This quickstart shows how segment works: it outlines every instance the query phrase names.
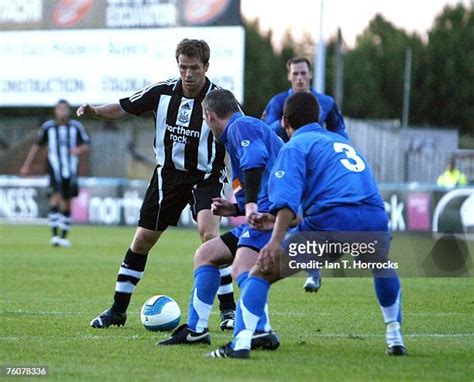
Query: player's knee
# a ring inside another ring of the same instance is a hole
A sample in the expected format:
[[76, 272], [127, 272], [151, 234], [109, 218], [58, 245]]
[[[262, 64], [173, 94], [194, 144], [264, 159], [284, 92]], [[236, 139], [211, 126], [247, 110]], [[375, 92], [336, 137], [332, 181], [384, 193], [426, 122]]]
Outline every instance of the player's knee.
[[57, 193], [53, 193], [50, 197], [50, 206], [52, 207], [59, 208], [62, 200], [61, 195]]
[[210, 253], [203, 248], [202, 244], [197, 250], [195, 253], [194, 260], [194, 264], [195, 268], [197, 268], [204, 265], [213, 265], [212, 262], [212, 257]]
[[200, 232], [201, 240], [204, 243], [213, 239], [218, 236], [218, 233], [211, 231], [203, 231], [205, 232]]
[[159, 233], [155, 232], [142, 231], [138, 231], [136, 234], [132, 243], [132, 250], [137, 253], [140, 253], [144, 254], [149, 252], [159, 238]]
[[243, 272], [240, 268], [236, 267], [233, 266], [231, 269], [231, 276], [233, 280], [237, 280], [238, 276]]
[[252, 267], [247, 264], [243, 263], [244, 264], [237, 262], [234, 261], [233, 265], [232, 263], [231, 274], [233, 280], [237, 280], [238, 278], [241, 274], [246, 272], [250, 272], [250, 271]]
[[218, 254], [214, 252], [212, 246], [208, 245], [204, 242], [197, 250], [194, 257], [194, 265], [196, 270], [199, 266], [208, 265], [216, 266], [217, 267], [221, 265], [220, 263]]
[[279, 280], [279, 276], [278, 271], [277, 269], [273, 269], [267, 272], [263, 272], [257, 263], [249, 272], [249, 276], [261, 278], [267, 281], [271, 284], [272, 284]]
[[143, 254], [148, 253], [149, 251], [152, 247], [151, 243], [142, 238], [137, 237], [133, 242], [131, 247], [132, 251], [136, 253]]

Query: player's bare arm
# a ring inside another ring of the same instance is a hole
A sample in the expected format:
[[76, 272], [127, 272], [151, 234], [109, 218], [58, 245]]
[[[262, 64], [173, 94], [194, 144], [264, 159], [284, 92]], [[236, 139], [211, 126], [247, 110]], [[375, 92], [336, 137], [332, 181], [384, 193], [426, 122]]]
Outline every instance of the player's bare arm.
[[71, 154], [73, 155], [77, 155], [77, 156], [81, 155], [86, 152], [88, 152], [90, 148], [89, 145], [90, 144], [83, 144], [76, 147], [71, 148]]
[[31, 165], [40, 147], [38, 144], [34, 144], [31, 148], [23, 165], [20, 170], [20, 174], [21, 176], [25, 176], [29, 175], [31, 169]]
[[86, 103], [82, 105], [77, 109], [76, 114], [79, 117], [87, 116], [99, 119], [108, 120], [120, 120], [128, 117], [130, 115], [123, 110], [119, 103], [111, 103], [98, 106], [94, 106]]

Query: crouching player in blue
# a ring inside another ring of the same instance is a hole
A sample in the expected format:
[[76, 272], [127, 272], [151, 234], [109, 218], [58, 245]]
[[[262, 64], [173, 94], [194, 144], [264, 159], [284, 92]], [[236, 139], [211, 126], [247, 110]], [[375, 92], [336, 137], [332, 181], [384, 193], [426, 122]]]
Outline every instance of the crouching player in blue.
[[[339, 232], [362, 231], [369, 235], [372, 231], [383, 232], [388, 237], [388, 221], [383, 203], [370, 169], [364, 158], [340, 135], [324, 130], [318, 123], [318, 102], [310, 93], [296, 93], [286, 100], [284, 111], [284, 123], [291, 140], [281, 149], [272, 171], [269, 181], [270, 212], [276, 216], [271, 239], [260, 252], [257, 263], [252, 269], [243, 289], [237, 312], [233, 341], [208, 354], [212, 357], [250, 358], [250, 338], [263, 311], [267, 300], [270, 285], [299, 270], [285, 268], [284, 248], [288, 248], [293, 239], [311, 232], [315, 235], [322, 230], [335, 237]], [[406, 351], [401, 332], [401, 286], [397, 275], [394, 269], [373, 270], [376, 296], [380, 305], [386, 326], [387, 354], [392, 355], [405, 355]], [[300, 206], [303, 212], [303, 219], [290, 237], [284, 240], [285, 233]]]
[[[204, 117], [214, 136], [225, 145], [231, 161], [233, 186], [237, 204], [233, 204], [222, 198], [213, 199], [212, 209], [215, 215], [228, 216], [245, 215], [248, 219], [260, 213], [268, 212], [270, 207], [267, 184], [273, 165], [283, 142], [266, 124], [256, 118], [245, 116], [241, 113], [238, 103], [232, 93], [226, 90], [216, 90], [209, 93], [202, 102]], [[205, 343], [210, 345], [210, 335], [208, 329], [208, 320], [220, 282], [219, 267], [232, 263], [232, 276], [242, 290], [247, 280], [249, 271], [256, 263], [260, 249], [267, 243], [271, 235], [271, 230], [254, 230], [246, 223], [224, 234], [201, 245], [194, 257], [194, 286], [191, 292], [187, 325], [183, 324], [172, 333], [171, 337], [157, 344], [162, 345], [191, 344]], [[248, 337], [244, 339], [254, 349], [259, 348], [274, 350], [279, 346], [279, 339], [271, 329], [268, 317], [268, 305], [264, 301], [261, 314], [254, 326]]]

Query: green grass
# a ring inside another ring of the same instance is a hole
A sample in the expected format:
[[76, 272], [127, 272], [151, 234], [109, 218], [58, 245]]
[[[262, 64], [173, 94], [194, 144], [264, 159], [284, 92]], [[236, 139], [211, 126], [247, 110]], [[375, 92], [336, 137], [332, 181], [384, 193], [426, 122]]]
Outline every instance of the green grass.
[[[273, 287], [270, 293], [270, 308], [273, 327], [279, 334], [283, 345], [275, 352], [254, 352], [250, 361], [205, 359], [204, 353], [229, 340], [230, 335], [218, 331], [218, 314], [215, 308], [210, 323], [213, 346], [157, 348], [154, 343], [167, 335], [148, 332], [141, 326], [138, 313], [143, 302], [153, 294], [168, 294], [178, 301], [186, 319], [188, 294], [192, 284], [192, 256], [199, 243], [197, 232], [190, 230], [171, 230], [165, 234], [150, 256], [145, 275], [132, 300], [127, 325], [123, 328], [95, 330], [88, 327], [90, 319], [110, 305], [119, 264], [133, 234], [131, 228], [74, 227], [71, 237], [74, 246], [69, 249], [51, 248], [48, 244], [48, 233], [45, 227], [0, 225], [0, 335], [0, 365], [49, 365], [49, 380], [112, 381], [175, 380], [297, 380], [398, 380], [473, 380], [474, 336], [474, 283], [472, 278], [403, 278], [404, 332], [409, 355], [405, 358], [391, 358], [385, 355], [384, 328], [370, 278], [325, 278], [320, 292], [316, 295], [305, 294], [301, 288], [303, 280], [299, 278], [284, 280]], [[405, 236], [395, 237], [394, 247], [403, 252]]]

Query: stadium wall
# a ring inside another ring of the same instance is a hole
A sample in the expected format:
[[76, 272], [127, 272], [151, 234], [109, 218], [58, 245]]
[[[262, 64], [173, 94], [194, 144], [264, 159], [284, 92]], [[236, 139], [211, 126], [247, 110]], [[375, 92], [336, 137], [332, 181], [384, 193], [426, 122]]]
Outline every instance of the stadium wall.
[[474, 180], [474, 151], [464, 151], [458, 150], [459, 142], [459, 132], [455, 129], [429, 128], [410, 127], [403, 129], [397, 120], [389, 121], [382, 121], [358, 120], [346, 118], [347, 129], [351, 142], [366, 158], [370, 164], [378, 183], [399, 183], [410, 182], [435, 183], [437, 178], [444, 170], [448, 158], [453, 155], [457, 157], [458, 168], [465, 173], [470, 180]]
[[[427, 232], [474, 232], [474, 187], [450, 189], [412, 184], [382, 184], [380, 188], [392, 230], [400, 232], [410, 231]], [[136, 225], [139, 212], [148, 183], [141, 180], [130, 180], [118, 178], [90, 178], [80, 178], [81, 189], [78, 197], [73, 200], [72, 207], [73, 222], [81, 224], [120, 225]], [[48, 210], [48, 181], [46, 177], [22, 178], [14, 176], [0, 176], [0, 219], [6, 223], [27, 222], [36, 222], [47, 217]], [[181, 216], [179, 225], [185, 227], [194, 227], [195, 223], [192, 218], [191, 212], [188, 207]], [[232, 218], [221, 221], [224, 227], [242, 224], [242, 218]], [[229, 191], [229, 197], [233, 194]]]
[[[417, 182], [434, 184], [437, 178], [444, 170], [447, 158], [452, 155], [456, 157], [458, 166], [467, 176], [471, 183], [474, 181], [474, 150], [458, 150], [458, 130], [447, 129], [417, 128], [401, 129], [397, 121], [375, 121], [357, 120], [346, 118], [347, 129], [354, 146], [360, 150], [368, 160], [379, 183], [402, 183]], [[131, 118], [120, 122], [107, 122], [87, 119], [83, 121], [92, 138], [91, 150], [80, 169], [80, 176], [104, 177], [109, 176], [113, 177], [148, 180], [154, 163], [153, 141], [155, 132], [151, 118]], [[37, 130], [43, 121], [51, 117], [46, 114], [33, 117], [0, 117], [0, 174], [17, 174], [30, 146], [34, 141]], [[32, 175], [43, 175], [45, 167], [44, 157], [38, 157]]]

